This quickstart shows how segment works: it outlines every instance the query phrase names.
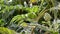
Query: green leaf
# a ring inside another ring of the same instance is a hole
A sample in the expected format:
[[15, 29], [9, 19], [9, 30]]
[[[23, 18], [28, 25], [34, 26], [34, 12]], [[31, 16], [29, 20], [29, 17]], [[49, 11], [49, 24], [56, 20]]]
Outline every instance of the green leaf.
[[7, 28], [1, 27], [0, 28], [0, 34], [16, 34], [16, 32]]

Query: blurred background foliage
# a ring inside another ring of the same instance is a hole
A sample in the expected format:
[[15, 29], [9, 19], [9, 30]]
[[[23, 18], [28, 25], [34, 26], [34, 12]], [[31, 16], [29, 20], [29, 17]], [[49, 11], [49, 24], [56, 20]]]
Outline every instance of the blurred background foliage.
[[0, 34], [60, 34], [60, 0], [0, 0]]

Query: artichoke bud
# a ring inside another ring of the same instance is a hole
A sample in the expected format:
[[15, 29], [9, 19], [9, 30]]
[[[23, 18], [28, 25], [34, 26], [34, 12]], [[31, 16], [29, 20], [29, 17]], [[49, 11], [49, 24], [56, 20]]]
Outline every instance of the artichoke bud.
[[45, 13], [44, 18], [45, 21], [47, 21], [51, 20], [52, 17], [51, 16], [49, 13]]

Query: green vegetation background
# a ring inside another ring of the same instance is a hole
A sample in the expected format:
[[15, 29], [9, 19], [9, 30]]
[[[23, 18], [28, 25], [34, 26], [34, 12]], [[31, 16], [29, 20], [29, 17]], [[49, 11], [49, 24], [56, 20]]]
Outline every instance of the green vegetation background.
[[60, 0], [0, 0], [0, 34], [60, 34]]

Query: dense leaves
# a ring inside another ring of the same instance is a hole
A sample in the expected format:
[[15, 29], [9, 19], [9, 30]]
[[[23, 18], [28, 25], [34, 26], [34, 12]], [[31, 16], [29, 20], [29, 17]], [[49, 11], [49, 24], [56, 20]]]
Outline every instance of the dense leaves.
[[60, 4], [59, 0], [0, 0], [0, 34], [60, 34], [60, 11], [59, 13], [60, 9]]

